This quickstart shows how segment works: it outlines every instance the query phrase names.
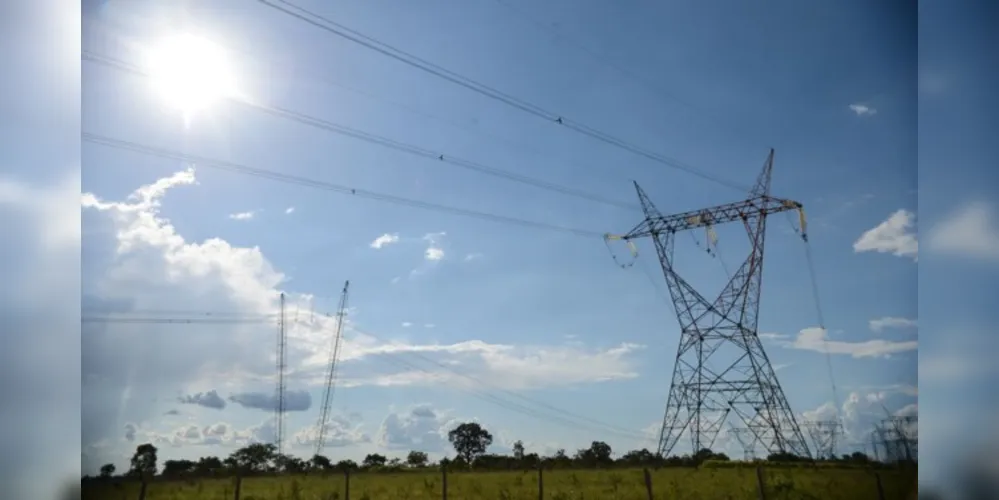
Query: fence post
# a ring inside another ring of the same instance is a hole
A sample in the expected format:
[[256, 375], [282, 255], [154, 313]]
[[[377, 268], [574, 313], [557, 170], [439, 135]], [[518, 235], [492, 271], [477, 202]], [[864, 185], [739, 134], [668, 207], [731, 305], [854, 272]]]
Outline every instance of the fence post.
[[447, 500], [448, 496], [447, 469], [446, 465], [442, 465], [441, 471], [442, 473], [442, 499]]
[[139, 500], [145, 500], [147, 488], [147, 484], [146, 477], [144, 472], [140, 472], [140, 479], [141, 483], [139, 495]]
[[344, 500], [350, 500], [350, 469], [345, 467], [344, 470]]
[[538, 468], [538, 490], [539, 500], [544, 500], [543, 472], [543, 466], [539, 461]]
[[241, 495], [241, 487], [242, 475], [237, 472], [235, 477], [234, 496], [234, 500], [239, 500]]
[[643, 468], [644, 480], [645, 486], [647, 490], [648, 500], [653, 500], [653, 492], [651, 476], [650, 472], [648, 468]]
[[875, 472], [875, 478], [877, 489], [878, 496], [879, 500], [885, 500], [884, 492], [882, 483], [880, 475], [878, 472]]
[[759, 500], [766, 500], [765, 485], [762, 467], [758, 466], [756, 468], [756, 473], [758, 485], [759, 496]]

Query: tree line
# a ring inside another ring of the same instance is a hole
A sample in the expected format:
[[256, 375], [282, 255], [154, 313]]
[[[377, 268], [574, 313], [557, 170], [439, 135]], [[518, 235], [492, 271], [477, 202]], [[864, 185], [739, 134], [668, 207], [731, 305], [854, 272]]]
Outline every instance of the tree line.
[[[526, 453], [522, 441], [514, 442], [511, 455], [489, 454], [485, 453], [494, 440], [492, 434], [477, 423], [461, 423], [448, 433], [448, 439], [456, 453], [453, 459], [444, 458], [434, 465], [424, 451], [412, 450], [403, 458], [390, 458], [377, 453], [368, 454], [360, 464], [348, 459], [334, 462], [329, 458], [318, 454], [307, 460], [286, 454], [278, 453], [276, 445], [268, 443], [252, 443], [236, 450], [224, 458], [213, 456], [202, 457], [197, 460], [165, 460], [160, 471], [157, 448], [151, 443], [139, 444], [131, 459], [129, 469], [117, 477], [198, 477], [231, 475], [300, 474], [313, 472], [354, 471], [390, 472], [439, 466], [451, 469], [504, 470], [539, 468], [682, 467], [693, 467], [708, 461], [729, 461], [729, 456], [705, 448], [692, 455], [662, 457], [646, 449], [628, 451], [615, 459], [610, 445], [601, 441], [593, 441], [589, 447], [580, 449], [570, 456], [563, 448], [548, 457], [535, 453]], [[867, 465], [873, 462], [866, 454], [856, 452], [834, 460]], [[766, 460], [777, 462], [796, 462], [811, 460], [789, 454], [771, 454]], [[105, 464], [100, 469], [99, 477], [105, 479], [115, 477], [116, 467], [112, 464]]]

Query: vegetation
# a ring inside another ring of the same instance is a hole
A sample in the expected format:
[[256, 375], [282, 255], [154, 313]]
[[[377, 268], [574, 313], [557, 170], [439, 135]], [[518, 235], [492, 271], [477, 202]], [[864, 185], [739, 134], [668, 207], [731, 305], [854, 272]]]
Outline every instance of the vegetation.
[[648, 499], [644, 470], [648, 470], [654, 498], [758, 498], [761, 482], [767, 499], [854, 499], [877, 498], [879, 482], [886, 499], [902, 499], [915, 492], [916, 468], [876, 463], [860, 452], [820, 462], [787, 455], [774, 455], [765, 461], [733, 461], [723, 454], [704, 449], [692, 456], [660, 457], [646, 449], [630, 451], [614, 460], [610, 445], [599, 440], [569, 456], [563, 449], [547, 457], [525, 452], [522, 442], [513, 443], [512, 455], [486, 454], [493, 437], [477, 423], [464, 423], [448, 434], [457, 456], [432, 465], [426, 453], [414, 450], [401, 459], [371, 453], [359, 464], [347, 459], [336, 462], [319, 454], [307, 460], [277, 453], [273, 444], [253, 443], [237, 450], [225, 458], [203, 457], [198, 460], [166, 460], [157, 476], [157, 449], [150, 443], [138, 445], [127, 472], [117, 477], [112, 463], [101, 467], [99, 478], [84, 477], [82, 499], [136, 499], [145, 481], [147, 499], [191, 500], [233, 498], [238, 484], [242, 500], [346, 499], [349, 486], [349, 498], [365, 500], [441, 499], [446, 482], [449, 499], [536, 499], [540, 484], [547, 500], [608, 499]]

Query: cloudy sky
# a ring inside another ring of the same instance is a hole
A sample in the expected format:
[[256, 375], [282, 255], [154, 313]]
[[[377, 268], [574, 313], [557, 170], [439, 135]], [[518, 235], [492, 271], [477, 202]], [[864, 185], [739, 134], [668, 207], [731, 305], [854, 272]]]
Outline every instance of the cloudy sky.
[[[678, 326], [651, 246], [639, 244], [636, 265], [622, 269], [628, 250], [551, 226], [578, 228], [595, 233], [626, 231], [639, 221], [631, 180], [637, 180], [665, 213], [738, 200], [744, 193], [663, 164], [680, 164], [741, 185], [752, 184], [770, 147], [776, 148], [774, 193], [805, 203], [824, 326], [819, 323], [804, 246], [794, 233], [795, 218], [774, 216], [769, 228], [759, 331], [794, 411], [804, 418], [845, 418], [848, 446], [859, 447], [872, 423], [889, 413], [917, 412], [917, 347], [922, 348], [920, 382], [970, 387], [961, 381], [985, 375], [969, 356], [990, 346], [981, 314], [930, 324], [917, 316], [917, 286], [959, 278], [985, 293], [996, 262], [999, 234], [988, 184], [997, 175], [984, 162], [990, 145], [966, 130], [936, 130], [947, 147], [919, 151], [920, 160], [942, 167], [917, 179], [915, 57], [910, 18], [863, 4], [803, 8], [780, 1], [765, 11], [614, 5], [479, 1], [457, 5], [438, 1], [416, 8], [349, 2], [333, 13], [319, 1], [300, 4], [355, 30], [515, 96], [675, 160], [653, 161], [536, 118], [258, 4], [86, 3], [83, 50], [142, 66], [146, 48], [179, 31], [195, 32], [224, 46], [240, 98], [253, 104], [217, 104], [186, 118], [167, 103], [149, 79], [91, 62], [82, 62], [83, 132], [170, 151], [173, 159], [86, 142], [81, 147], [82, 177], [47, 178], [17, 165], [0, 179], [0, 201], [22, 226], [45, 220], [46, 230], [12, 254], [18, 272], [42, 275], [15, 297], [53, 300], [61, 274], [36, 259], [64, 259], [82, 235], [82, 309], [85, 317], [147, 321], [84, 322], [81, 345], [83, 472], [92, 473], [106, 461], [123, 468], [138, 442], [155, 442], [166, 459], [226, 454], [245, 442], [273, 437], [274, 352], [279, 295], [285, 293], [288, 348], [286, 451], [311, 456], [339, 292], [351, 280], [350, 303], [326, 454], [356, 460], [368, 453], [447, 452], [444, 435], [453, 422], [476, 419], [494, 432], [500, 453], [520, 438], [530, 451], [572, 450], [600, 438], [619, 451], [654, 446], [678, 341]], [[960, 59], [937, 57], [920, 76], [921, 123], [968, 109], [983, 92]], [[544, 223], [543, 228], [426, 210], [179, 161], [176, 154], [187, 154], [419, 201]], [[719, 228], [716, 256], [705, 254], [705, 233], [677, 241], [677, 268], [710, 296], [749, 246], [736, 228]], [[584, 199], [460, 168], [456, 158], [594, 195]], [[437, 153], [428, 159], [344, 134], [341, 125]], [[80, 184], [81, 227], [43, 201], [65, 199]], [[930, 307], [961, 311], [985, 305], [962, 294], [940, 294]], [[327, 123], [316, 127], [261, 111], [290, 110]], [[205, 318], [206, 313], [248, 321], [180, 324], [161, 320]], [[917, 275], [917, 267], [937, 259], [949, 273]], [[965, 172], [945, 168], [959, 146]], [[10, 151], [31, 146], [9, 134]], [[941, 423], [955, 403], [938, 402]], [[917, 220], [918, 199], [933, 212]]]

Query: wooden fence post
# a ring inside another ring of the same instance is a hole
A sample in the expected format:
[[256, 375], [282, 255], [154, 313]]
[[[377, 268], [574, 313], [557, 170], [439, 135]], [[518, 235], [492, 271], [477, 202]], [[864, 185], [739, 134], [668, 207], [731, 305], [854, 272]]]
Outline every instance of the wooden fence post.
[[539, 500], [544, 500], [543, 472], [543, 467], [539, 462], [538, 469], [538, 490]]
[[878, 496], [879, 500], [885, 500], [884, 492], [882, 483], [880, 475], [878, 472], [875, 472], [875, 478], [877, 489]]
[[344, 470], [344, 500], [350, 500], [350, 469], [345, 467]]
[[141, 471], [140, 475], [140, 479], [141, 483], [139, 495], [138, 500], [145, 500], [147, 489], [147, 483], [145, 473]]
[[644, 480], [645, 486], [647, 490], [648, 500], [653, 500], [653, 492], [651, 476], [650, 472], [648, 468], [643, 468]]
[[759, 496], [759, 500], [766, 500], [765, 484], [763, 476], [763, 472], [762, 467], [758, 466], [756, 468], [756, 473], [758, 485]]
[[240, 500], [241, 492], [241, 487], [242, 475], [237, 472], [235, 477], [234, 496], [234, 500]]
[[448, 496], [447, 468], [444, 464], [441, 469], [442, 475], [442, 499], [447, 500]]

